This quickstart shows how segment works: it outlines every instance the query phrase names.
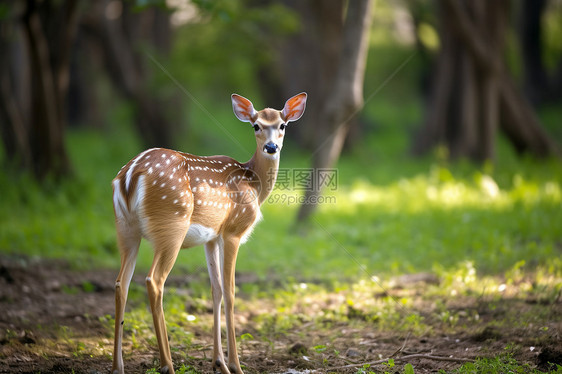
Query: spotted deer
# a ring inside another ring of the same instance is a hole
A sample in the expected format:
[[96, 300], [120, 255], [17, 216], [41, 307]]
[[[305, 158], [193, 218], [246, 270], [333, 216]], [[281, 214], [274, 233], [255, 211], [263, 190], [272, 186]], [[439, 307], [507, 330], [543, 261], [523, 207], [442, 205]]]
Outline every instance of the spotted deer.
[[[252, 230], [261, 217], [260, 207], [273, 189], [278, 171], [280, 154], [287, 124], [300, 118], [305, 110], [307, 94], [301, 93], [287, 100], [282, 111], [267, 108], [257, 112], [249, 100], [236, 94], [231, 96], [233, 109], [237, 119], [252, 124], [255, 134], [257, 148], [252, 158], [244, 164], [226, 156], [201, 156], [160, 148], [149, 149], [139, 154], [121, 169], [113, 181], [113, 202], [118, 245], [121, 257], [121, 267], [115, 285], [115, 329], [113, 373], [124, 373], [122, 349], [124, 314], [128, 291], [135, 265], [141, 238], [148, 240], [154, 249], [154, 259], [146, 279], [146, 283], [160, 355], [161, 372], [174, 373], [162, 304], [164, 284], [181, 249], [204, 245], [212, 292], [214, 321], [213, 332], [213, 369], [222, 373], [242, 373], [237, 351], [234, 326], [235, 266], [239, 246], [246, 241]], [[225, 360], [221, 339], [221, 305], [224, 297], [228, 364]]]

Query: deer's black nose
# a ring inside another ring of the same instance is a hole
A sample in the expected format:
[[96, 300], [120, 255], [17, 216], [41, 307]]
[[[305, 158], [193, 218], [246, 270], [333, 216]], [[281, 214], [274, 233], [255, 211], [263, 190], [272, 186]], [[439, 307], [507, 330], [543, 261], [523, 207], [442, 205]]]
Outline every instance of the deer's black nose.
[[273, 154], [277, 152], [278, 148], [278, 147], [275, 143], [271, 142], [269, 142], [264, 145], [264, 150], [269, 154]]

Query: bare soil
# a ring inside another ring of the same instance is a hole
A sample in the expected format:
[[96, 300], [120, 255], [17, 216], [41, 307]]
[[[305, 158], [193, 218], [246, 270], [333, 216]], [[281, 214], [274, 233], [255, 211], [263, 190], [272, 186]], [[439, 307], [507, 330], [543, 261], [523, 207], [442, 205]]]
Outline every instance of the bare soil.
[[[240, 358], [248, 373], [282, 373], [304, 371], [354, 373], [358, 370], [350, 365], [372, 362], [394, 355], [397, 373], [407, 361], [413, 365], [416, 373], [427, 373], [458, 368], [463, 360], [501, 355], [509, 345], [516, 360], [547, 371], [550, 363], [562, 364], [562, 303], [560, 298], [548, 302], [531, 298], [523, 299], [503, 299], [490, 306], [475, 297], [461, 299], [448, 305], [449, 310], [476, 311], [480, 317], [478, 323], [468, 324], [458, 323], [459, 329], [450, 329], [438, 321], [443, 318], [432, 315], [433, 306], [427, 302], [419, 302], [419, 311], [432, 326], [431, 333], [411, 334], [406, 331], [383, 331], [374, 324], [363, 321], [364, 316], [350, 308], [347, 322], [329, 320], [306, 324], [280, 334], [273, 343], [257, 340], [245, 342]], [[112, 331], [101, 317], [114, 314], [114, 298], [113, 289], [116, 272], [112, 270], [76, 271], [60, 262], [0, 258], [0, 373], [109, 373], [111, 368]], [[188, 357], [175, 353], [175, 363], [178, 367], [183, 363], [191, 365], [203, 372], [211, 372], [211, 335], [206, 331], [193, 331], [201, 346]], [[156, 346], [135, 348], [127, 342], [124, 349], [126, 372], [142, 373], [158, 364]], [[237, 313], [239, 335], [245, 332], [259, 334], [253, 327], [253, 313], [246, 311]], [[424, 292], [417, 278], [413, 278], [389, 292]], [[81, 342], [99, 341], [99, 353], [84, 354]], [[185, 286], [185, 280], [172, 277], [167, 284]], [[387, 367], [378, 364], [371, 366], [372, 371], [389, 371]], [[529, 315], [529, 311], [536, 317], [531, 320], [518, 320], [517, 316]], [[317, 346], [327, 342], [329, 346], [325, 351]], [[242, 277], [239, 281], [250, 281], [252, 277]], [[447, 359], [431, 359], [430, 355]], [[412, 357], [400, 362], [400, 357]]]

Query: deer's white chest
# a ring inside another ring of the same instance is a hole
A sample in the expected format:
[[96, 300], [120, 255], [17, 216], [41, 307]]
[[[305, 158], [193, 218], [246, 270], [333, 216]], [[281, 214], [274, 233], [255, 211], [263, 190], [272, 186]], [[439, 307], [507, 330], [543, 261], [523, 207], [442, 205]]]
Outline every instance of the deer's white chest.
[[183, 242], [182, 247], [184, 248], [188, 248], [204, 244], [217, 237], [217, 233], [213, 229], [197, 223], [192, 223], [189, 227]]

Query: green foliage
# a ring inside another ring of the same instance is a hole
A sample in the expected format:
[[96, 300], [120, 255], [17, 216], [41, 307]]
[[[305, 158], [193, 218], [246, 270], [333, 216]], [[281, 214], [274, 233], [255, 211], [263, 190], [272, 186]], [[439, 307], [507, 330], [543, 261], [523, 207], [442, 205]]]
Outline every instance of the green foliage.
[[189, 365], [187, 366], [183, 364], [182, 365], [177, 371], [176, 369], [176, 373], [181, 374], [199, 374], [200, 372], [195, 368]]
[[414, 369], [412, 365], [412, 364], [409, 363], [405, 365], [403, 369], [404, 374], [414, 374]]
[[[528, 374], [542, 374], [543, 372], [526, 364], [520, 364], [513, 358], [511, 354], [507, 353], [506, 354], [491, 358], [482, 358], [478, 359], [473, 363], [466, 363], [456, 370], [452, 371], [453, 374], [486, 374], [499, 373]], [[555, 371], [551, 371], [551, 373], [562, 373], [562, 366], [558, 365]], [[446, 372], [439, 371], [444, 374]]]
[[[355, 279], [398, 272], [443, 271], [470, 262], [477, 273], [494, 273], [506, 271], [521, 263], [522, 269], [548, 264], [552, 271], [561, 271], [556, 253], [562, 228], [556, 223], [562, 220], [561, 202], [562, 166], [557, 160], [536, 161], [529, 159], [515, 160], [509, 150], [502, 148], [496, 165], [479, 167], [463, 162], [452, 163], [442, 156], [438, 159], [410, 159], [404, 156], [407, 146], [399, 129], [381, 128], [376, 136], [367, 135], [363, 143], [342, 159], [338, 166], [339, 185], [337, 191], [327, 191], [334, 201], [323, 204], [309, 226], [305, 237], [292, 234], [293, 220], [298, 207], [287, 202], [267, 203], [262, 207], [265, 219], [256, 229], [251, 240], [240, 251], [237, 271], [255, 273], [264, 280], [268, 277], [334, 280]], [[65, 259], [77, 267], [108, 266], [117, 267], [119, 261], [115, 247], [110, 181], [119, 169], [141, 149], [128, 129], [116, 126], [107, 134], [80, 131], [69, 134], [70, 153], [76, 167], [76, 179], [66, 181], [59, 186], [52, 185], [40, 186], [27, 176], [15, 177], [8, 172], [0, 172], [3, 202], [0, 206], [0, 248], [5, 253]], [[247, 128], [234, 121], [229, 107], [215, 112], [221, 123], [235, 123], [227, 128], [242, 144], [217, 147], [243, 159], [251, 154], [253, 138]], [[203, 250], [192, 249], [189, 256], [180, 254], [176, 268], [190, 273], [205, 272]], [[289, 148], [281, 164], [283, 168], [306, 167], [306, 155]], [[139, 268], [149, 268], [152, 252], [144, 244], [140, 254]], [[193, 153], [208, 153], [204, 142], [194, 147]], [[299, 191], [274, 190], [274, 194], [299, 195]], [[214, 129], [216, 138], [229, 139], [220, 129]], [[370, 158], [378, 158], [374, 167]]]
[[364, 367], [359, 368], [355, 373], [356, 374], [375, 374], [375, 372], [369, 370], [370, 366], [369, 364], [366, 364], [362, 366]]
[[[254, 95], [258, 91], [256, 73], [265, 67], [274, 63], [273, 59], [277, 56], [276, 44], [279, 37], [289, 35], [297, 30], [299, 26], [297, 15], [289, 9], [281, 4], [274, 2], [266, 4], [250, 4], [246, 1], [215, 1], [199, 0], [194, 2], [197, 8], [197, 17], [177, 30], [176, 43], [172, 50], [170, 71], [177, 79], [190, 90], [206, 93], [218, 98], [227, 97], [234, 91], [245, 94], [251, 91]], [[207, 89], [213, 87], [212, 91]]]
[[325, 352], [327, 348], [326, 345], [316, 345], [318, 346], [314, 346], [313, 348], [316, 353], [320, 353]]
[[134, 139], [126, 129], [126, 135], [117, 130], [110, 135], [118, 138], [111, 142], [104, 141], [103, 134], [88, 132], [73, 133], [68, 136], [69, 151], [75, 166], [75, 179], [56, 184], [47, 181], [44, 185], [39, 185], [27, 174], [16, 176], [8, 172], [0, 172], [0, 184], [2, 188], [2, 203], [0, 207], [0, 248], [1, 252], [51, 258], [61, 258], [78, 267], [89, 267], [93, 264], [108, 266], [115, 266], [115, 237], [113, 225], [113, 212], [110, 204], [99, 203], [111, 198], [111, 180], [119, 169], [135, 151], [136, 145], [130, 140]]
[[[197, 374], [201, 373], [197, 369], [190, 365], [188, 365], [182, 364], [181, 367], [174, 371], [178, 374]], [[160, 373], [159, 369], [157, 368], [149, 368], [145, 373], [147, 374]]]

